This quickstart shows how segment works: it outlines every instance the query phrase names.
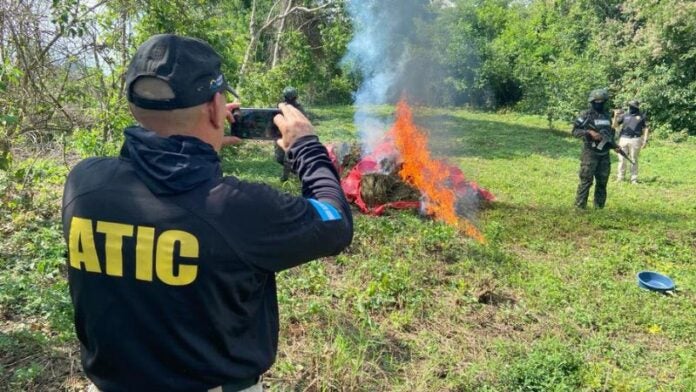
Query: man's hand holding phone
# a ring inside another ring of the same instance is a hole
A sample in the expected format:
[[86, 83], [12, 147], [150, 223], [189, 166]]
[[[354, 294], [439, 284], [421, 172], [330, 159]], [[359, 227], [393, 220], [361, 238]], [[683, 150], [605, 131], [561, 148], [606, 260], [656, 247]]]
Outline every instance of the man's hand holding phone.
[[293, 105], [285, 103], [280, 103], [277, 108], [241, 108], [236, 104], [228, 104], [229, 114], [228, 119], [231, 124], [230, 130], [231, 136], [226, 136], [225, 139], [231, 141], [225, 145], [241, 143], [241, 139], [277, 140], [278, 145], [285, 151], [300, 137], [314, 134], [314, 128], [305, 115]]
[[304, 136], [313, 135], [315, 134], [314, 128], [305, 115], [293, 106], [282, 102], [278, 107], [281, 113], [276, 115], [273, 119], [273, 121], [280, 131], [282, 137], [277, 140], [277, 144], [284, 150], [287, 151], [296, 140]]

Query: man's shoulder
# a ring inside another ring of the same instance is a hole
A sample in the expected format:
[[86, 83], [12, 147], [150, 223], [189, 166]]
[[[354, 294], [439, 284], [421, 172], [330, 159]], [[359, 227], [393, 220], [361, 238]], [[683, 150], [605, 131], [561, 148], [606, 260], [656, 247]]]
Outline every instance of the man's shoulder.
[[210, 191], [207, 206], [212, 211], [218, 211], [214, 214], [228, 221], [234, 220], [245, 223], [241, 227], [251, 230], [255, 227], [262, 227], [280, 216], [293, 213], [298, 201], [301, 197], [285, 193], [266, 184], [244, 181], [231, 177], [224, 177], [222, 182]]
[[586, 119], [607, 118], [611, 118], [611, 114], [607, 111], [605, 111], [599, 112], [595, 110], [590, 108], [582, 111], [578, 113], [578, 118]]
[[623, 116], [623, 122], [626, 123], [640, 122], [645, 121], [645, 117], [643, 113], [636, 113], [630, 114], [632, 113], [628, 113]]
[[112, 174], [117, 170], [119, 163], [119, 158], [101, 157], [92, 157], [81, 161], [71, 169], [65, 183], [64, 192], [63, 197], [65, 201], [70, 201], [81, 195], [103, 187], [106, 183], [113, 183], [112, 178]]
[[119, 159], [114, 157], [90, 157], [79, 162], [70, 170], [68, 179], [84, 179], [85, 177], [92, 178], [96, 178], [103, 177], [107, 171], [112, 170], [117, 164], [118, 166]]
[[228, 176], [223, 178], [223, 180], [220, 185], [229, 198], [228, 200], [234, 203], [240, 208], [253, 208], [264, 204], [273, 203], [275, 200], [289, 196], [266, 184], [241, 180], [235, 177]]
[[71, 172], [76, 172], [94, 169], [105, 165], [114, 164], [120, 160], [115, 157], [89, 157], [78, 162], [71, 170]]
[[574, 121], [575, 126], [581, 126], [587, 122], [588, 118], [591, 118], [591, 111], [589, 110], [585, 110], [578, 113]]
[[587, 110], [583, 110], [578, 113], [578, 117], [585, 118], [587, 118], [592, 112], [592, 110], [586, 109]]

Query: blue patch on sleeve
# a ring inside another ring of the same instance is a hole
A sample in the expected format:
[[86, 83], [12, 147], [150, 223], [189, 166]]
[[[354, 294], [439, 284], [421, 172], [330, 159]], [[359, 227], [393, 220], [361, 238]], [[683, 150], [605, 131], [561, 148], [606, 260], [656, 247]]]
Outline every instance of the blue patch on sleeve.
[[321, 202], [317, 200], [313, 199], [307, 199], [312, 205], [320, 216], [322, 221], [328, 221], [341, 220], [342, 216], [335, 207], [330, 204]]

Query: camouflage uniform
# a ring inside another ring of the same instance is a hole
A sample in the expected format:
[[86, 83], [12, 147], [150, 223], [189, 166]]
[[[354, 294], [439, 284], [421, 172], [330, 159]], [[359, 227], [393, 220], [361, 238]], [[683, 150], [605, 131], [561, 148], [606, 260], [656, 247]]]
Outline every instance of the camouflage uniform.
[[[604, 208], [607, 196], [607, 185], [610, 174], [611, 162], [609, 152], [611, 148], [610, 144], [593, 140], [588, 131], [593, 130], [604, 135], [613, 141], [615, 133], [611, 125], [611, 116], [606, 110], [598, 111], [592, 107], [590, 109], [581, 113], [574, 123], [572, 134], [576, 137], [584, 139], [579, 176], [580, 181], [576, 193], [575, 207], [582, 209], [586, 208], [590, 189], [593, 183], [593, 177], [596, 181], [594, 195], [594, 208]], [[606, 101], [608, 97], [607, 91], [597, 90], [591, 93], [589, 101]]]

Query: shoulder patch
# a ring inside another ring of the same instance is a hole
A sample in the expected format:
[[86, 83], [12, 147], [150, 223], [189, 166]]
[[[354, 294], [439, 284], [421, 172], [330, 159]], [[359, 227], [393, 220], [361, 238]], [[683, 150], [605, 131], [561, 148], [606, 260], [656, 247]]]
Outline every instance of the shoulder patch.
[[315, 209], [319, 215], [322, 221], [328, 221], [341, 220], [342, 216], [335, 207], [330, 204], [321, 202], [315, 199], [307, 199], [312, 205]]

